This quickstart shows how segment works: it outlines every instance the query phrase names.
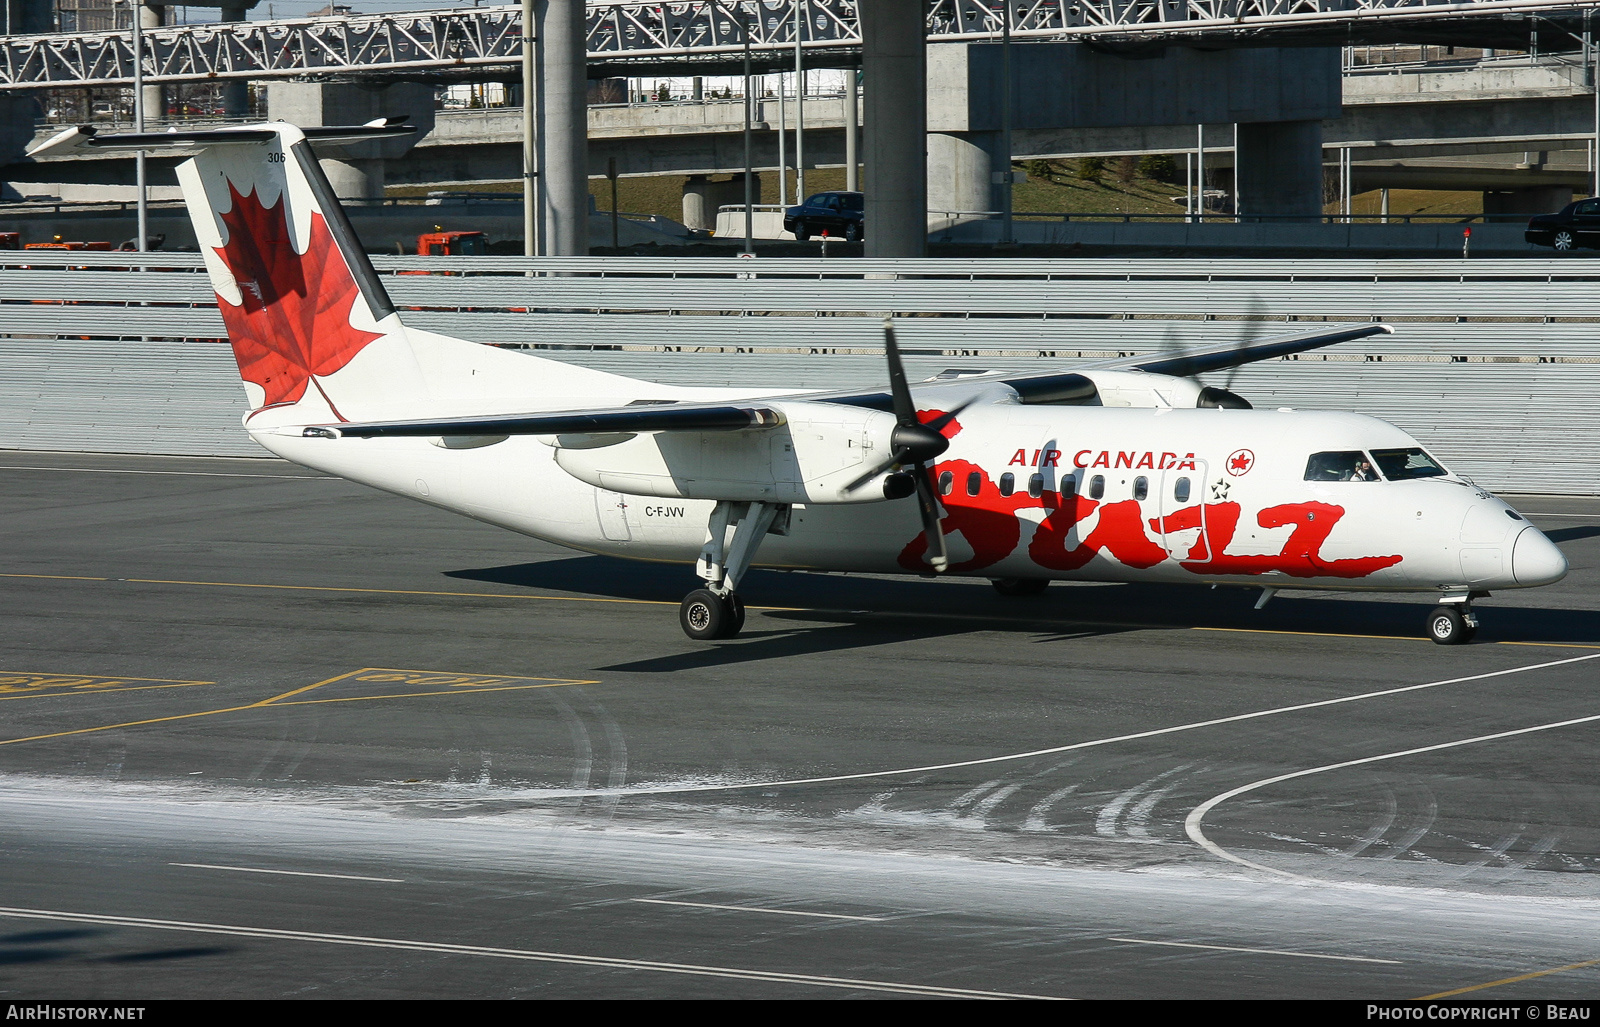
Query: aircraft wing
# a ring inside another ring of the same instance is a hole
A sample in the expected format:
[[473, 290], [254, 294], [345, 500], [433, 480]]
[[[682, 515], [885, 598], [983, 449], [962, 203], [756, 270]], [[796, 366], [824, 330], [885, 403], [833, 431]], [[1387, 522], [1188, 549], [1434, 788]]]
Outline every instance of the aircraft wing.
[[348, 422], [306, 427], [302, 434], [317, 437], [391, 438], [396, 437], [478, 437], [524, 435], [600, 434], [670, 431], [734, 431], [772, 428], [785, 423], [781, 411], [767, 406], [743, 406], [726, 404], [660, 403], [645, 402], [621, 408], [485, 415], [362, 423]]
[[[339, 423], [303, 428], [305, 435], [328, 437], [499, 437], [518, 435], [604, 434], [673, 431], [735, 431], [774, 428], [786, 422], [782, 411], [774, 407], [755, 405], [647, 402], [619, 408], [473, 416], [362, 423]], [[1329, 328], [1166, 355], [1147, 355], [1089, 362], [1078, 366], [1086, 370], [1133, 370], [1184, 377], [1284, 356], [1393, 331], [1386, 323]], [[921, 383], [916, 387], [925, 402], [935, 402], [925, 390], [947, 387], [969, 394], [973, 387], [991, 383], [1005, 384], [1027, 403], [1080, 402], [1095, 395], [1095, 384], [1081, 374], [1066, 370], [1047, 373], [999, 373]], [[785, 399], [848, 405], [888, 411], [892, 409], [891, 395], [883, 390], [797, 393]]]
[[1121, 358], [1087, 365], [1094, 368], [1139, 370], [1154, 373], [1184, 377], [1234, 367], [1253, 362], [1275, 358], [1375, 335], [1393, 333], [1393, 328], [1387, 324], [1369, 323], [1279, 336], [1168, 355]]

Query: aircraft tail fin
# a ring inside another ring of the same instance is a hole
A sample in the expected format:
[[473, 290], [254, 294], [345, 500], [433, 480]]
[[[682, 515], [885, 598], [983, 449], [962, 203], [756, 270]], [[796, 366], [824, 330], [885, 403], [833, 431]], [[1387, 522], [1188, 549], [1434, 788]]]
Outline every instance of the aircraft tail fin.
[[348, 128], [301, 128], [281, 122], [201, 131], [99, 136], [89, 128], [71, 129], [44, 143], [34, 155], [71, 148], [108, 149], [198, 148], [196, 155], [178, 167], [179, 180], [252, 409], [249, 421], [270, 410], [295, 407], [292, 420], [363, 420], [413, 408], [427, 397], [427, 386], [400, 318], [311, 149], [310, 138], [364, 140], [414, 132], [392, 119]]

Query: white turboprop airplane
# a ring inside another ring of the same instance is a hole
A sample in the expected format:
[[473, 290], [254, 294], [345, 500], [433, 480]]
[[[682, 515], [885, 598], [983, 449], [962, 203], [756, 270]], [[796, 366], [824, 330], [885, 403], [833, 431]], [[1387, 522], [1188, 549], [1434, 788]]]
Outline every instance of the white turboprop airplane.
[[731, 638], [745, 621], [736, 587], [749, 567], [987, 577], [1006, 595], [1036, 594], [1051, 580], [1227, 584], [1262, 587], [1261, 606], [1279, 588], [1437, 593], [1427, 631], [1441, 645], [1468, 642], [1478, 625], [1470, 602], [1492, 590], [1552, 584], [1568, 570], [1560, 549], [1507, 504], [1443, 467], [1404, 431], [1373, 417], [1345, 413], [1255, 410], [1237, 396], [1186, 377], [1388, 331], [1382, 324], [1345, 327], [1184, 354], [1105, 361], [1051, 374], [981, 374], [907, 385], [891, 326], [885, 326], [890, 390], [838, 393], [674, 387], [642, 381], [425, 332], [404, 323], [347, 222], [307, 139], [364, 139], [412, 131], [391, 121], [344, 129], [265, 124], [207, 131], [100, 137], [72, 128], [36, 149], [198, 147], [177, 171], [251, 406], [243, 425], [272, 454], [320, 470], [579, 550], [652, 561], [696, 562], [704, 586], [685, 597], [679, 620], [692, 639]]

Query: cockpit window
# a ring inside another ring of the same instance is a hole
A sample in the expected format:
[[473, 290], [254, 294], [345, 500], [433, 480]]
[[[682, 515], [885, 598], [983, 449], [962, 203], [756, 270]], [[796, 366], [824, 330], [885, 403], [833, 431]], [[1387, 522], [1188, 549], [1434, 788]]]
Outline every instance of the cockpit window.
[[1365, 453], [1358, 451], [1335, 451], [1313, 454], [1308, 460], [1304, 480], [1311, 481], [1375, 481], [1380, 480]]
[[1447, 471], [1420, 447], [1373, 450], [1373, 456], [1385, 477], [1392, 481], [1446, 475]]

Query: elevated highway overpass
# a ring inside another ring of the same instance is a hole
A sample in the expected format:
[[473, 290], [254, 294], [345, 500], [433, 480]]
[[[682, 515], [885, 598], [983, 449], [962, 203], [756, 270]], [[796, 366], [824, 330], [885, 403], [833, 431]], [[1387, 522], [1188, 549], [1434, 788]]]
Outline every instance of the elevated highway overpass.
[[[1155, 46], [1203, 42], [1206, 47], [1323, 46], [1415, 41], [1536, 50], [1572, 48], [1573, 36], [1588, 27], [1582, 0], [1030, 0], [932, 0], [925, 30], [930, 42], [997, 41], [1008, 10], [1013, 40], [1091, 40], [1101, 47], [1140, 50]], [[387, 14], [172, 26], [146, 31], [143, 81], [149, 85], [238, 79], [261, 80], [517, 80], [522, 44], [521, 7], [512, 5]], [[858, 64], [862, 38], [856, 0], [690, 0], [670, 4], [592, 0], [587, 4], [584, 30], [590, 77], [633, 73], [738, 73], [747, 42], [758, 69], [792, 66], [796, 35], [810, 65], [822, 68]], [[79, 32], [0, 37], [0, 92], [72, 85], [116, 86], [134, 83], [130, 32]]]
[[[1369, 89], [1350, 118], [1342, 93], [1335, 48], [1309, 44], [1340, 38], [1457, 38], [1469, 28], [1494, 45], [1574, 47], [1587, 10], [1574, 0], [1227, 0], [1061, 0], [1003, 5], [997, 0], [886, 1], [861, 9], [846, 0], [697, 0], [669, 5], [551, 1], [543, 34], [538, 184], [555, 221], [576, 224], [588, 200], [585, 182], [615, 158], [621, 174], [709, 174], [743, 169], [742, 103], [668, 111], [584, 110], [582, 78], [639, 68], [722, 70], [748, 47], [765, 65], [864, 63], [868, 217], [883, 228], [869, 236], [869, 249], [889, 235], [896, 254], [921, 252], [926, 209], [994, 209], [1001, 190], [992, 183], [1013, 157], [1185, 150], [1193, 124], [1230, 127], [1211, 135], [1235, 160], [1241, 211], [1270, 216], [1302, 216], [1320, 211], [1325, 146], [1387, 152], [1445, 147], [1556, 147], [1594, 131], [1576, 124], [1581, 96], [1569, 79], [1523, 83], [1517, 99], [1419, 104], [1402, 77]], [[269, 116], [313, 125], [408, 110], [428, 118], [427, 82], [514, 76], [522, 47], [520, 8], [499, 7], [367, 17], [195, 26], [151, 31], [142, 64], [146, 84], [258, 78], [269, 82]], [[384, 185], [523, 180], [525, 161], [514, 116], [461, 133], [438, 130], [401, 163], [398, 152], [349, 156], [332, 175], [342, 195], [381, 196]], [[117, 85], [132, 81], [132, 54], [120, 33], [7, 38], [0, 49], [0, 93], [48, 85]], [[835, 108], [809, 116], [807, 165], [842, 162], [845, 121]], [[760, 132], [757, 165], [776, 164], [771, 130]], [[1004, 52], [994, 42], [1008, 9], [1015, 46]], [[11, 167], [3, 175], [15, 182], [47, 171]], [[1522, 103], [1543, 108], [1533, 119], [1508, 113]], [[1005, 125], [1003, 95], [1018, 97]], [[1475, 115], [1457, 123], [1445, 111]]]
[[[1350, 68], [1341, 75], [1341, 112], [1321, 121], [1325, 159], [1334, 162], [1336, 150], [1349, 149], [1357, 191], [1383, 187], [1485, 191], [1578, 189], [1592, 179], [1587, 150], [1595, 133], [1595, 100], [1587, 68], [1568, 57], [1517, 57]], [[602, 176], [612, 160], [621, 176], [734, 174], [743, 170], [743, 100], [711, 99], [653, 104], [596, 105], [588, 108], [589, 176]], [[505, 107], [436, 113], [432, 129], [403, 161], [388, 162], [386, 184], [459, 188], [520, 181], [521, 108]], [[1015, 159], [1182, 152], [1194, 148], [1193, 125], [1020, 128], [1012, 133]], [[845, 97], [808, 97], [804, 106], [808, 167], [840, 166], [844, 163]], [[38, 172], [49, 181], [133, 181], [126, 157], [51, 162]], [[768, 97], [755, 104], [754, 166], [765, 170], [777, 167], [778, 102]], [[1231, 124], [1211, 125], [1208, 165], [1224, 169], [1233, 167]], [[933, 208], [986, 209], [936, 185], [929, 200]], [[944, 127], [938, 103], [930, 109], [930, 130]], [[795, 111], [791, 100], [785, 116], [792, 126]], [[54, 128], [40, 128], [36, 140], [41, 142]], [[1534, 203], [1549, 205], [1548, 191]]]

